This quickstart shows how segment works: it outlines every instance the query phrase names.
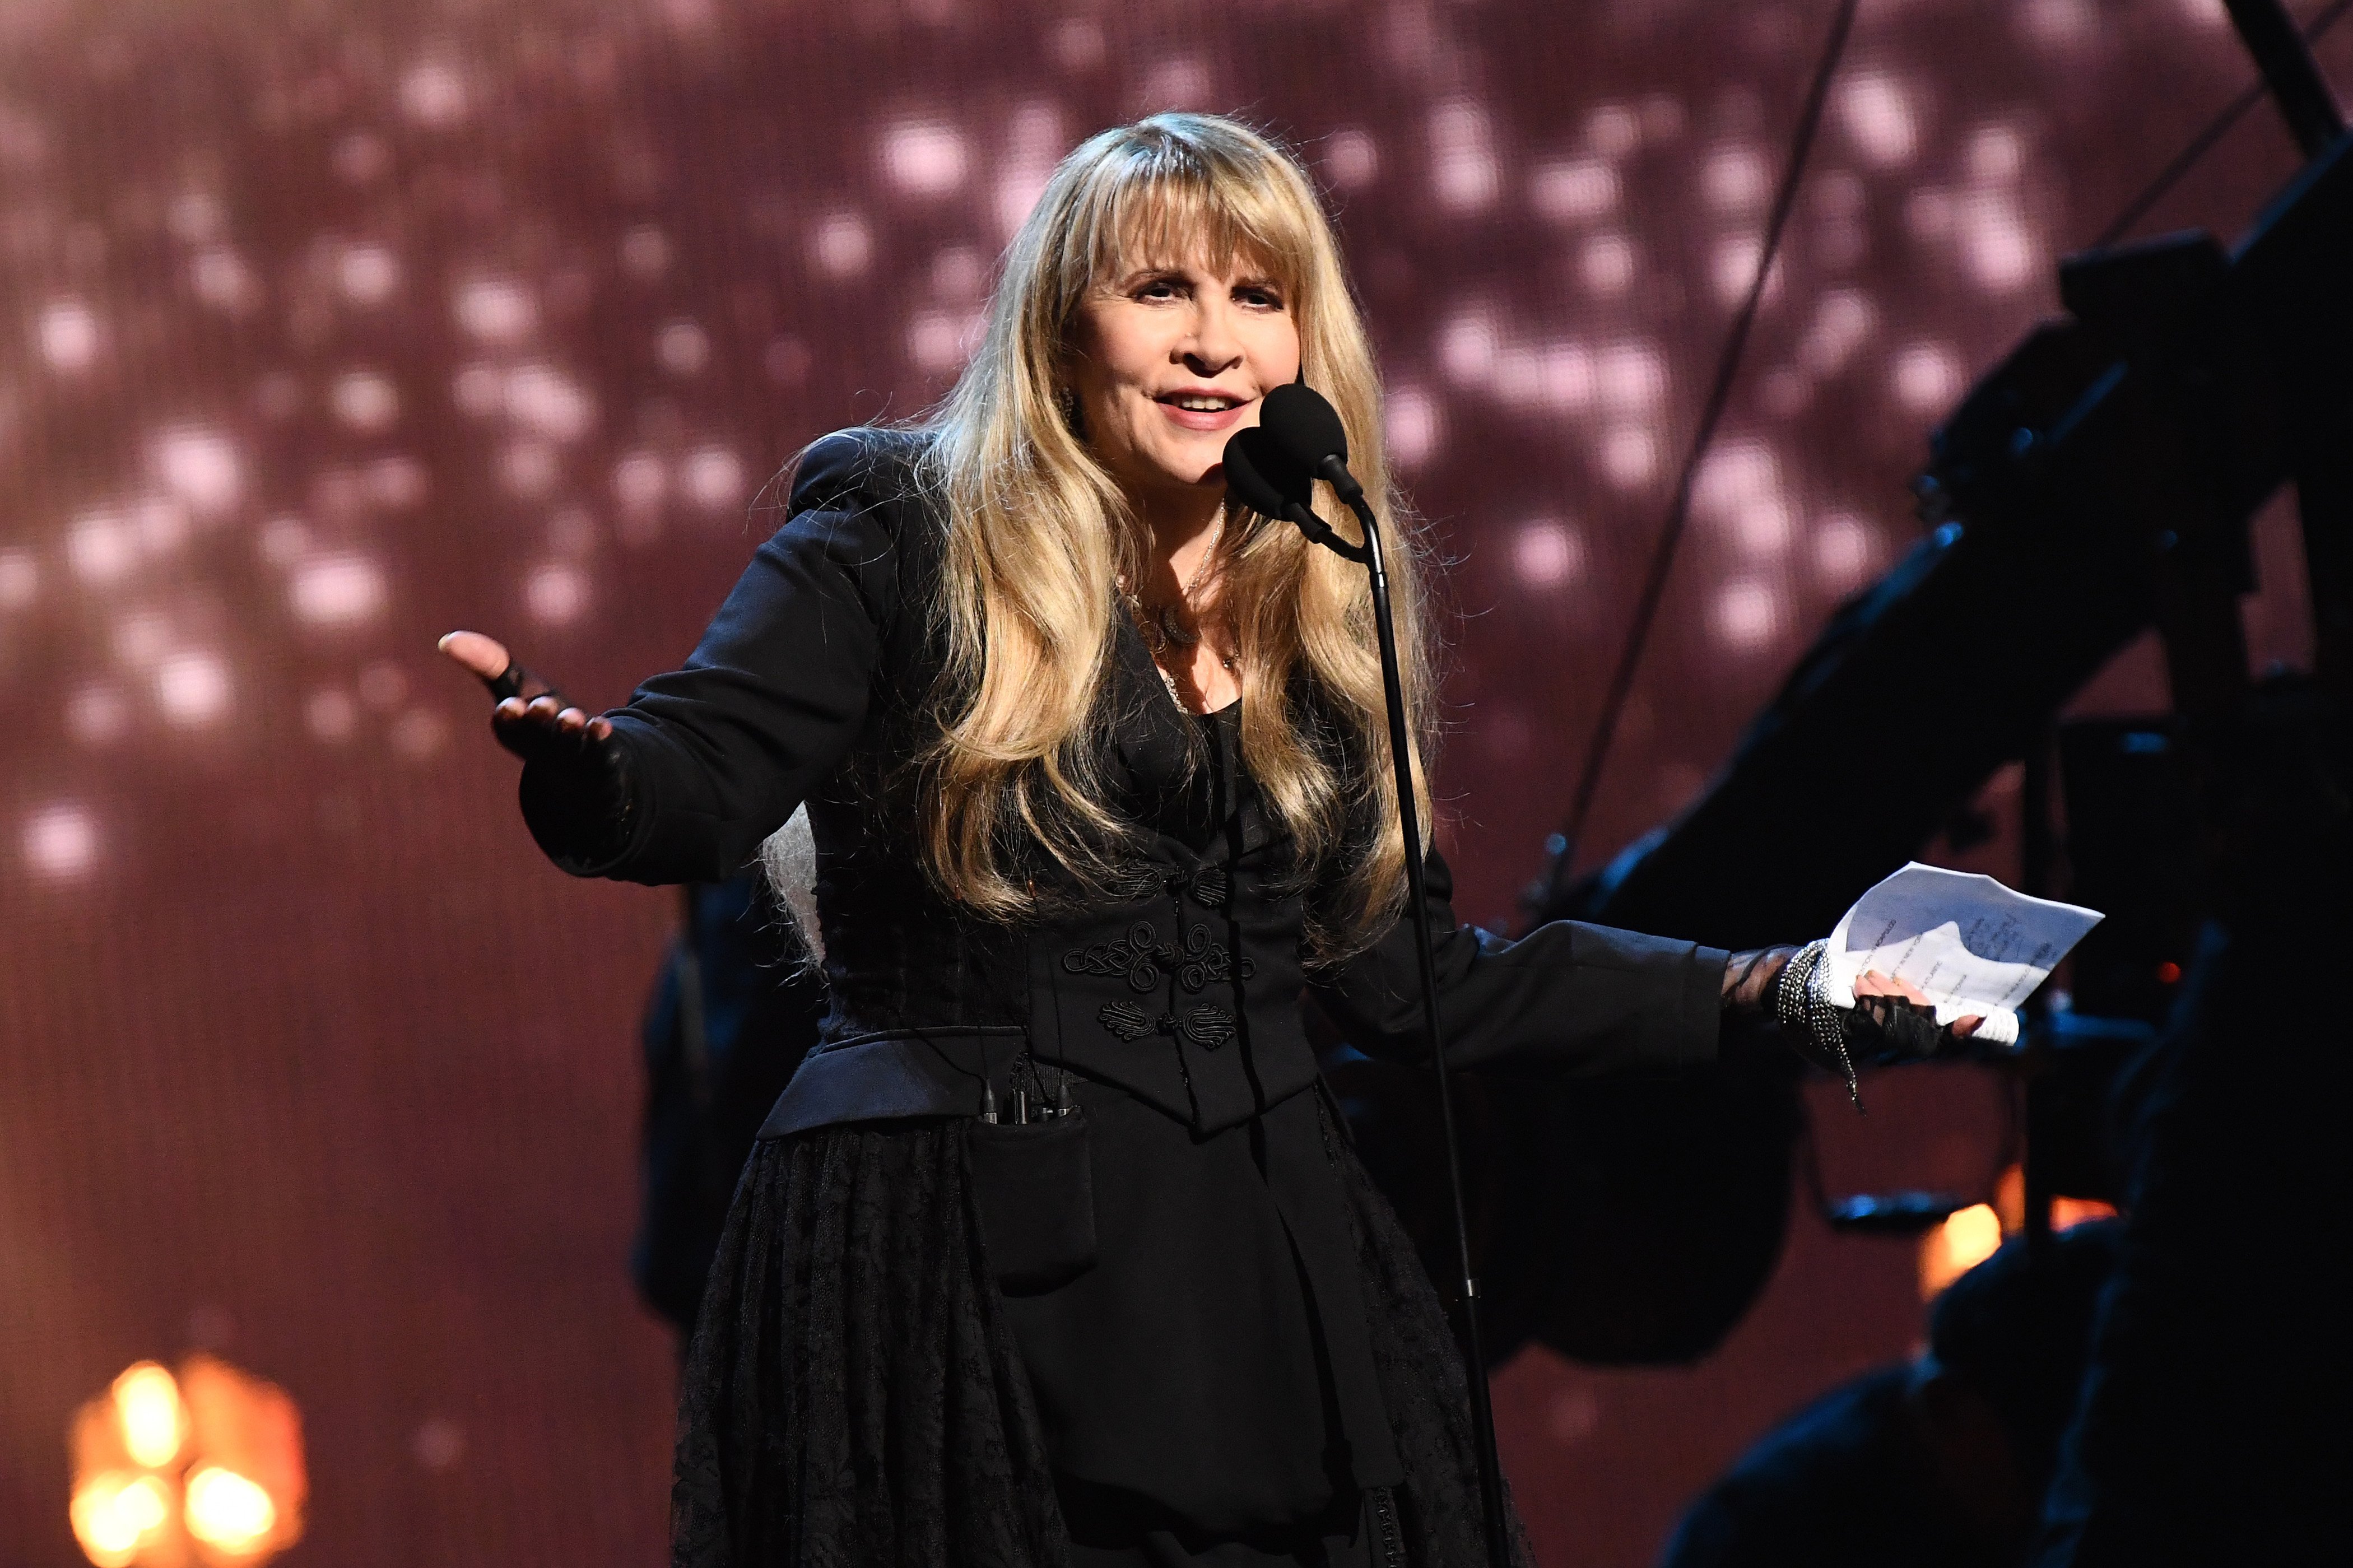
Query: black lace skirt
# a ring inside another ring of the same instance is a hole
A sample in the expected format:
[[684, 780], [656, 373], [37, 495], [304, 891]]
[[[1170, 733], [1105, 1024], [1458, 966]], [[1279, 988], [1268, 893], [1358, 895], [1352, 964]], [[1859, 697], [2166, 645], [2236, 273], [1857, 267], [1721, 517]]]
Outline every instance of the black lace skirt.
[[[675, 1568], [1065, 1568], [1071, 1551], [1040, 1426], [974, 1215], [962, 1121], [837, 1126], [757, 1145], [735, 1194], [685, 1372], [671, 1511]], [[1396, 1218], [1345, 1144], [1332, 1141], [1372, 1308], [1373, 1356], [1408, 1479], [1374, 1517], [1373, 1563], [1393, 1559], [1422, 1568], [1484, 1562], [1463, 1369], [1441, 1307]], [[1286, 1562], [1283, 1556], [1212, 1552], [1214, 1561]]]

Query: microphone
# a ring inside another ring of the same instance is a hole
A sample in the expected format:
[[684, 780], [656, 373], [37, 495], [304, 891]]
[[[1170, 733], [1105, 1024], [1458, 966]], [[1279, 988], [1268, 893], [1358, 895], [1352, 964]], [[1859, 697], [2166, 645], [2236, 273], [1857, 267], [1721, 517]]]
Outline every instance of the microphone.
[[1245, 426], [1230, 437], [1224, 449], [1222, 464], [1228, 487], [1243, 504], [1265, 516], [1289, 518], [1293, 506], [1306, 508], [1312, 498], [1309, 475], [1288, 460], [1264, 428]]
[[1364, 490], [1346, 468], [1347, 442], [1344, 425], [1333, 405], [1321, 395], [1301, 382], [1280, 385], [1263, 396], [1260, 424], [1291, 464], [1330, 483], [1351, 510], [1361, 511], [1365, 504]]
[[1264, 516], [1283, 518], [1293, 522], [1311, 540], [1355, 562], [1365, 560], [1365, 547], [1348, 542], [1311, 510], [1313, 479], [1309, 472], [1294, 462], [1267, 429], [1249, 427], [1237, 431], [1224, 448], [1222, 465], [1229, 489], [1242, 504]]

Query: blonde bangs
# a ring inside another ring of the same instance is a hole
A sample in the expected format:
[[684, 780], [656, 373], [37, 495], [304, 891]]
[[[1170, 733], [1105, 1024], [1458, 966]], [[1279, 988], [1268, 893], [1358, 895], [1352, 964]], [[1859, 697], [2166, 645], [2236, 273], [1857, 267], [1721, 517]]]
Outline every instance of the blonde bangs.
[[1066, 254], [1066, 262], [1079, 264], [1077, 276], [1062, 280], [1074, 299], [1139, 271], [1199, 261], [1220, 274], [1247, 266], [1283, 289], [1286, 299], [1300, 293], [1313, 267], [1314, 238], [1301, 223], [1296, 205], [1275, 200], [1260, 185], [1228, 177], [1192, 161], [1146, 156], [1109, 172], [1095, 195], [1100, 210], [1081, 212], [1082, 226]]

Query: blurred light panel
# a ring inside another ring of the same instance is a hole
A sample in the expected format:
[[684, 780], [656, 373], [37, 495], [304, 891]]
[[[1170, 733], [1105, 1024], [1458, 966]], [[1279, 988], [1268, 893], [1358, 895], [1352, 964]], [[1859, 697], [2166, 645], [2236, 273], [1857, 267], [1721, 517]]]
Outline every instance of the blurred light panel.
[[92, 868], [98, 857], [99, 837], [96, 820], [87, 807], [67, 801], [37, 808], [25, 820], [20, 837], [25, 862], [37, 877], [49, 880], [70, 880], [83, 876]]
[[1471, 100], [1457, 100], [1440, 105], [1430, 116], [1430, 133], [1432, 195], [1440, 208], [1454, 213], [1477, 213], [1493, 206], [1500, 195], [1503, 181], [1489, 118], [1483, 107]]
[[585, 573], [570, 563], [557, 562], [545, 564], [531, 572], [524, 584], [524, 602], [532, 618], [543, 626], [562, 626], [575, 621], [587, 610], [590, 600], [589, 582]]
[[731, 512], [741, 506], [745, 499], [746, 477], [744, 464], [733, 451], [720, 446], [702, 446], [688, 452], [679, 465], [679, 489], [690, 502], [710, 512]]
[[1616, 487], [1629, 490], [1646, 487], [1659, 473], [1662, 458], [1658, 434], [1645, 425], [1619, 424], [1607, 429], [1600, 441], [1599, 464], [1603, 476]]
[[52, 370], [69, 375], [89, 369], [98, 357], [101, 344], [102, 329], [98, 316], [84, 301], [69, 299], [53, 301], [39, 310], [34, 335], [39, 355]]
[[1391, 385], [1385, 411], [1385, 434], [1392, 461], [1408, 469], [1426, 461], [1437, 447], [1443, 434], [1440, 406], [1428, 393], [1411, 384]]
[[1551, 520], [1540, 520], [1521, 525], [1514, 535], [1512, 554], [1514, 572], [1523, 584], [1535, 589], [1556, 589], [1571, 584], [1583, 574], [1587, 550], [1577, 532], [1567, 524]]
[[330, 395], [331, 408], [339, 421], [360, 435], [379, 435], [391, 428], [400, 417], [400, 399], [396, 389], [388, 378], [370, 370], [352, 370], [336, 377]]
[[218, 656], [204, 650], [187, 650], [168, 656], [158, 664], [154, 675], [154, 690], [159, 710], [167, 721], [181, 727], [199, 727], [214, 722], [226, 715], [231, 699], [231, 683], [227, 669]]
[[872, 258], [874, 249], [871, 233], [864, 220], [855, 214], [844, 212], [829, 216], [818, 224], [812, 233], [811, 251], [818, 268], [834, 279], [848, 279], [865, 272]]
[[1851, 513], [1834, 512], [1819, 521], [1812, 531], [1812, 556], [1822, 584], [1835, 594], [1844, 595], [1859, 587], [1878, 571], [1881, 563], [1878, 533], [1865, 521]]
[[655, 348], [656, 357], [662, 369], [674, 376], [688, 377], [700, 374], [710, 363], [712, 350], [708, 334], [699, 323], [689, 319], [668, 323], [658, 332]]
[[336, 268], [337, 281], [343, 297], [353, 305], [371, 308], [389, 303], [402, 281], [398, 258], [390, 248], [379, 244], [359, 244], [347, 247], [339, 258]]
[[1717, 591], [1709, 610], [1709, 626], [1715, 637], [1726, 647], [1738, 652], [1752, 652], [1775, 640], [1783, 629], [1783, 605], [1775, 592], [1760, 581], [1735, 579]]
[[469, 337], [487, 345], [510, 346], [524, 342], [533, 334], [538, 323], [538, 309], [531, 290], [522, 280], [507, 276], [486, 276], [468, 279], [458, 286], [453, 294], [453, 310], [458, 325]]
[[1538, 215], [1557, 224], [1598, 220], [1616, 213], [1620, 198], [1620, 183], [1615, 168], [1598, 156], [1557, 161], [1540, 165], [1530, 177], [1529, 204]]
[[1852, 72], [1835, 94], [1835, 112], [1854, 147], [1869, 163], [1883, 168], [1907, 163], [1917, 154], [1920, 132], [1913, 94], [1897, 78], [1883, 70], [1867, 68]]
[[959, 190], [966, 179], [970, 157], [963, 137], [950, 126], [932, 121], [914, 121], [892, 126], [882, 134], [880, 163], [887, 181], [896, 189], [912, 195], [935, 198]]
[[1916, 415], [1932, 416], [1945, 411], [1956, 401], [1966, 382], [1957, 354], [1948, 345], [1938, 342], [1916, 342], [1905, 346], [1894, 358], [1890, 372], [1891, 387], [1900, 404]]
[[1756, 147], [1743, 142], [1725, 142], [1710, 149], [1702, 163], [1701, 184], [1705, 204], [1719, 213], [1744, 216], [1765, 206], [1772, 192], [1772, 173], [1763, 153]]
[[290, 597], [296, 616], [310, 625], [323, 626], [345, 626], [372, 620], [383, 614], [387, 599], [383, 574], [374, 562], [354, 553], [322, 557], [296, 567], [290, 584]]
[[1322, 143], [1320, 165], [1335, 188], [1344, 192], [1359, 191], [1372, 184], [1379, 176], [1381, 161], [1377, 143], [1370, 133], [1361, 129], [1350, 128], [1335, 132]]
[[153, 463], [164, 483], [200, 513], [217, 514], [232, 508], [241, 500], [244, 485], [244, 465], [236, 444], [225, 431], [205, 426], [189, 426], [166, 429], [154, 439]]
[[1586, 288], [1596, 295], [1612, 299], [1628, 291], [1638, 276], [1641, 261], [1639, 248], [1626, 235], [1612, 231], [1594, 236], [1582, 244], [1577, 256], [1577, 276]]

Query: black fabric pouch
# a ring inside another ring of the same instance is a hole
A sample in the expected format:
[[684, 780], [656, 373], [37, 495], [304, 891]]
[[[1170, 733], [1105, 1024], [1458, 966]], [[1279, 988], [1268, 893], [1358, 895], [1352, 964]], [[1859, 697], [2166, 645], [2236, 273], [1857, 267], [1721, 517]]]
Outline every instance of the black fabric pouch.
[[971, 1122], [968, 1146], [973, 1188], [990, 1263], [1001, 1289], [1011, 1295], [1043, 1293], [1066, 1284], [1095, 1265], [1097, 1247], [1088, 1128], [1083, 1113], [1075, 1113], [1022, 1124]]

